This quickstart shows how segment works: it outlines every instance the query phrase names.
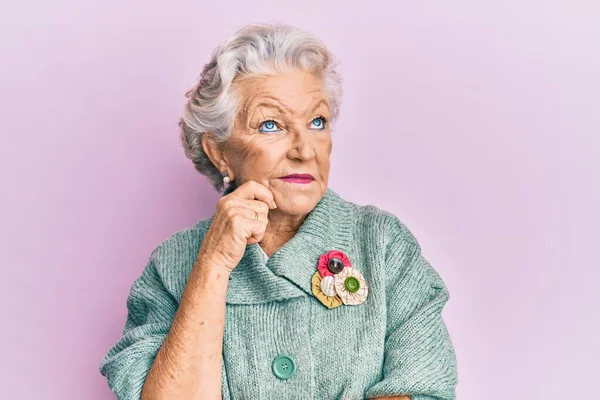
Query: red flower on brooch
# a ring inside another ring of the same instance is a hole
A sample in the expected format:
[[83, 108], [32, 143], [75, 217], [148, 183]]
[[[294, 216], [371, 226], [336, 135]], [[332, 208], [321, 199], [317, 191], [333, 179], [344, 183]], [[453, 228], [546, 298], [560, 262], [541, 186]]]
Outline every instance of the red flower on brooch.
[[337, 250], [332, 250], [320, 256], [317, 267], [318, 271], [313, 275], [312, 282], [312, 290], [314, 295], [328, 308], [334, 308], [343, 304], [350, 305], [355, 305], [360, 304], [365, 301], [368, 293], [368, 289], [364, 278], [360, 272], [353, 267], [348, 256], [341, 251]]
[[346, 254], [341, 251], [337, 250], [332, 250], [320, 256], [318, 263], [317, 268], [323, 279], [327, 276], [333, 276], [338, 273], [342, 271], [344, 267], [352, 267], [350, 260]]

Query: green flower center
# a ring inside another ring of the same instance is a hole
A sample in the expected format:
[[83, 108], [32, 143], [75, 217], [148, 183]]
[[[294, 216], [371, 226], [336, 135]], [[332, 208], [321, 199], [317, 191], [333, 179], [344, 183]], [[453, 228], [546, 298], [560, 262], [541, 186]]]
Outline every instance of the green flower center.
[[344, 284], [346, 289], [350, 292], [355, 292], [359, 290], [360, 286], [359, 280], [355, 277], [351, 276], [345, 279]]

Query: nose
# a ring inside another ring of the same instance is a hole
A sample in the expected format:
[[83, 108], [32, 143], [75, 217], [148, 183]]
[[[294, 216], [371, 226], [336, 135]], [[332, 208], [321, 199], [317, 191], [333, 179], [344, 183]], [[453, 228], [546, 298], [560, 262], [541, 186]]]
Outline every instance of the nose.
[[291, 145], [289, 152], [289, 157], [291, 158], [303, 160], [309, 160], [315, 156], [314, 142], [312, 136], [311, 137], [312, 132], [307, 129], [299, 128], [294, 130], [293, 137]]

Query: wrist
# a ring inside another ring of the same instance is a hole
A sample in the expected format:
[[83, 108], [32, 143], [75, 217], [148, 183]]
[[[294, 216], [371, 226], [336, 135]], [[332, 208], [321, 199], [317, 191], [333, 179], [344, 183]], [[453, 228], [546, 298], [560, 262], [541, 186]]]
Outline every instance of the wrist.
[[198, 268], [211, 273], [218, 273], [219, 275], [223, 275], [228, 278], [233, 270], [214, 259], [206, 255], [199, 255], [196, 260], [194, 264], [194, 268]]

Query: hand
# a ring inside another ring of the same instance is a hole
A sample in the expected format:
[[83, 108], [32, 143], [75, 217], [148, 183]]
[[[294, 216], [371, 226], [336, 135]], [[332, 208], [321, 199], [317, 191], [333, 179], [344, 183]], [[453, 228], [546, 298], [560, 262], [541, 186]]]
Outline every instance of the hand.
[[[265, 186], [255, 181], [251, 180], [241, 185], [234, 191], [222, 197], [217, 204], [215, 215], [210, 227], [203, 240], [199, 253], [199, 257], [213, 265], [217, 265], [223, 267], [230, 272], [236, 267], [243, 256], [247, 245], [260, 242], [264, 235], [268, 221], [268, 214], [270, 209], [276, 208], [272, 192]], [[258, 212], [258, 220], [254, 218]]]

